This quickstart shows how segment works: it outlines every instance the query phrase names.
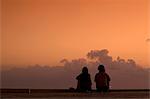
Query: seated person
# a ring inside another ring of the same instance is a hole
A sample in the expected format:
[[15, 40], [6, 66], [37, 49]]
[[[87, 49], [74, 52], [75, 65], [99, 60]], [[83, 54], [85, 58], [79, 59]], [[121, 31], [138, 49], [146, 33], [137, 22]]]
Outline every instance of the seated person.
[[100, 91], [107, 92], [109, 91], [109, 85], [110, 79], [109, 75], [105, 72], [105, 69], [103, 65], [99, 65], [98, 69], [99, 71], [95, 76], [96, 87], [97, 91], [102, 92]]
[[82, 92], [91, 91], [91, 84], [92, 86], [90, 75], [88, 72], [88, 68], [87, 67], [83, 67], [82, 72], [81, 74], [76, 77], [76, 78], [78, 81], [77, 87], [77, 91]]

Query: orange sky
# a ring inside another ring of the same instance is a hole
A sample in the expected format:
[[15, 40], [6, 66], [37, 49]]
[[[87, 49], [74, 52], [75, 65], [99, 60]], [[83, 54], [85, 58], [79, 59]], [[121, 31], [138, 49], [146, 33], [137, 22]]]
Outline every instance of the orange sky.
[[150, 37], [148, 37], [149, 30], [148, 26], [148, 0], [2, 0], [2, 64], [7, 65], [11, 64], [18, 65], [41, 64], [53, 65], [57, 65], [62, 58], [72, 59], [81, 57], [85, 57], [87, 52], [94, 49], [101, 49], [105, 48], [109, 50], [111, 55], [115, 58], [119, 56], [126, 59], [128, 58], [135, 59], [137, 63], [143, 65], [143, 66], [148, 65], [148, 42], [145, 40]]

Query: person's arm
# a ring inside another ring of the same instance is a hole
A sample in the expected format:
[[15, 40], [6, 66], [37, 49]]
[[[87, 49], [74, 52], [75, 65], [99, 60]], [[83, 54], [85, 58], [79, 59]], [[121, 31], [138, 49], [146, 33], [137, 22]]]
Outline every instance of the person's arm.
[[89, 81], [92, 86], [92, 83], [91, 78], [89, 73]]
[[97, 75], [96, 73], [94, 81], [96, 82], [97, 80]]
[[78, 81], [80, 79], [80, 75], [79, 74], [76, 78]]
[[108, 74], [106, 74], [107, 76], [108, 81], [110, 81], [111, 80]]
[[88, 90], [89, 90], [93, 89], [91, 87], [92, 83], [91, 78], [89, 73], [88, 78]]

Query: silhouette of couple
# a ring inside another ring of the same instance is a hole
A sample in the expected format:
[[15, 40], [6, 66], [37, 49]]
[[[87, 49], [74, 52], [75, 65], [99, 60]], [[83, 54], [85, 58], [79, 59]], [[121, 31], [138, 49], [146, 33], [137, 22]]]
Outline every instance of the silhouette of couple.
[[[96, 88], [98, 92], [108, 92], [109, 90], [109, 85], [110, 79], [109, 75], [105, 72], [105, 68], [104, 65], [100, 65], [98, 66], [98, 70], [99, 72], [95, 75], [95, 79], [94, 80], [96, 84]], [[92, 86], [91, 78], [89, 72], [88, 74], [88, 69], [87, 67], [83, 67], [82, 72], [82, 73], [75, 78], [78, 80], [77, 87], [77, 91], [82, 92], [87, 92], [92, 90], [91, 86]]]

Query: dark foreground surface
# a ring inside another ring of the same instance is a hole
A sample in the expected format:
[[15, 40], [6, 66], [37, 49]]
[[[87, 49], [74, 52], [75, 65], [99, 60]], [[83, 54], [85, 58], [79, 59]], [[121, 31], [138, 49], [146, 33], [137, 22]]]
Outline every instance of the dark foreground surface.
[[25, 98], [32, 99], [67, 99], [65, 98], [72, 99], [88, 99], [86, 98], [91, 99], [131, 99], [129, 98], [136, 99], [150, 99], [150, 90], [110, 90], [110, 92], [108, 93], [100, 93], [95, 91], [83, 93], [81, 93], [69, 90], [59, 89], [61, 90], [51, 89], [1, 89], [1, 98], [4, 99], [27, 99]]

